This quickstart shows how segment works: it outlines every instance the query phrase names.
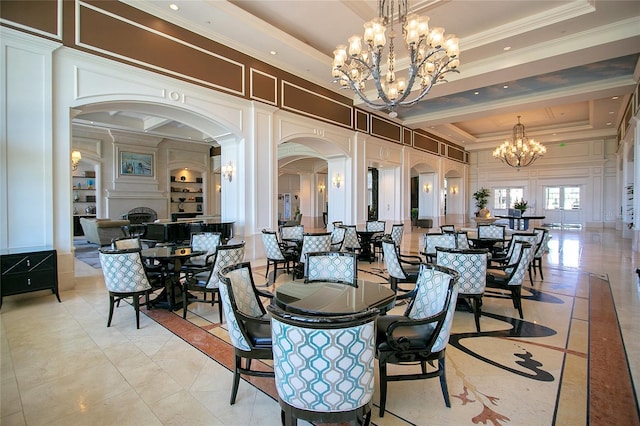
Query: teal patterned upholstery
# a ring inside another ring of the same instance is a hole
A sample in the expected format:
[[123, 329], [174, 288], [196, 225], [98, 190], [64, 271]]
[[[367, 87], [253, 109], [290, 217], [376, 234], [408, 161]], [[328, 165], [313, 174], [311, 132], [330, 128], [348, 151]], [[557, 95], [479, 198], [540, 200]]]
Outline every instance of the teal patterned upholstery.
[[[223, 319], [223, 310], [222, 301], [219, 293], [220, 279], [219, 272], [224, 268], [228, 266], [237, 264], [243, 262], [245, 242], [243, 241], [237, 244], [222, 245], [217, 248], [211, 270], [203, 273], [188, 277], [182, 285], [183, 309], [183, 318], [186, 318], [188, 304], [196, 302], [207, 302], [213, 305], [217, 296], [218, 302], [219, 314], [221, 324]], [[203, 293], [203, 298], [194, 298], [190, 291]], [[210, 302], [206, 300], [206, 293], [212, 294], [212, 299]]]
[[[353, 315], [326, 317], [307, 317], [288, 313], [270, 304], [268, 308], [271, 315], [275, 382], [280, 404], [286, 418], [300, 418], [313, 422], [334, 422], [354, 420], [361, 414], [370, 413], [370, 406], [374, 391], [375, 329], [374, 321], [378, 313], [376, 309]], [[331, 413], [336, 417], [328, 417]]]
[[440, 228], [441, 232], [444, 233], [455, 233], [456, 231], [455, 226], [453, 225], [441, 225]]
[[533, 260], [531, 264], [531, 268], [535, 274], [537, 269], [540, 273], [541, 280], [544, 280], [542, 268], [542, 262], [543, 258], [549, 251], [548, 244], [552, 237], [548, 229], [540, 228], [535, 228], [534, 231], [538, 233], [539, 242], [536, 248]]
[[426, 258], [428, 262], [434, 261], [436, 254], [436, 247], [452, 248], [456, 248], [457, 243], [456, 239], [456, 235], [451, 233], [424, 233], [424, 252], [422, 253]]
[[366, 231], [384, 233], [385, 231], [385, 221], [379, 221], [375, 220], [377, 221], [367, 221], [365, 225], [366, 227]]
[[[219, 275], [221, 280], [219, 288], [220, 298], [226, 319], [229, 337], [234, 348], [234, 375], [230, 403], [235, 404], [241, 374], [262, 377], [274, 377], [273, 372], [261, 369], [257, 370], [251, 369], [251, 359], [258, 359], [269, 360], [273, 359], [271, 347], [271, 330], [270, 319], [261, 302], [259, 296], [270, 295], [256, 289], [249, 262], [243, 262], [226, 267], [221, 270]], [[241, 362], [246, 359], [245, 367]]]
[[315, 253], [308, 253], [307, 261], [305, 266], [307, 270], [305, 274], [305, 282], [322, 281], [338, 282], [352, 285], [356, 285], [357, 273], [357, 258], [355, 253], [337, 252], [317, 252]]
[[277, 277], [278, 265], [279, 263], [285, 264], [288, 273], [290, 269], [290, 262], [295, 260], [295, 254], [293, 251], [282, 246], [278, 240], [275, 232], [266, 230], [262, 230], [262, 239], [265, 251], [265, 255], [267, 259], [267, 267], [265, 277], [267, 277], [269, 273], [270, 264], [274, 264], [274, 283]]
[[282, 226], [280, 229], [280, 236], [281, 240], [285, 240], [289, 239], [294, 240], [302, 240], [304, 232], [304, 226], [300, 225], [293, 226]]
[[521, 287], [526, 273], [528, 269], [529, 260], [533, 253], [533, 247], [528, 242], [516, 240], [511, 242], [513, 246], [512, 252], [507, 265], [500, 267], [491, 266], [487, 270], [487, 287], [504, 289], [510, 291], [514, 307], [518, 310], [521, 320], [523, 316], [521, 298]]
[[474, 314], [477, 332], [480, 333], [480, 321], [482, 301], [482, 297], [485, 291], [488, 254], [488, 249], [449, 249], [439, 248], [437, 251], [437, 257], [436, 264], [442, 266], [455, 270], [459, 274], [458, 283], [458, 297], [469, 301], [471, 307]]
[[142, 246], [139, 238], [120, 238], [112, 240], [112, 248], [115, 250], [119, 250], [136, 249], [141, 250]]
[[361, 249], [361, 248], [357, 234], [355, 225], [342, 225], [346, 230], [345, 235], [345, 239], [343, 245], [343, 249], [351, 251], [356, 251]]
[[346, 232], [346, 229], [342, 227], [334, 227], [331, 233], [331, 251], [341, 251], [343, 246]]
[[306, 257], [307, 253], [314, 252], [326, 252], [330, 251], [331, 247], [331, 234], [329, 233], [311, 234], [313, 233], [305, 233], [303, 237], [303, 242], [299, 260], [302, 264], [306, 262]]
[[[458, 273], [451, 269], [437, 265], [423, 264], [417, 277], [416, 289], [403, 315], [384, 315], [377, 318], [376, 355], [378, 359], [380, 390], [380, 418], [385, 413], [388, 381], [395, 382], [405, 380], [417, 380], [439, 377], [445, 404], [450, 408], [450, 402], [446, 378], [445, 351], [449, 338], [454, 315], [457, 296], [457, 285]], [[390, 375], [387, 370], [388, 363], [396, 365]], [[412, 370], [404, 370], [405, 366]], [[437, 360], [437, 367], [433, 364]], [[418, 364], [421, 368], [416, 370]]]
[[488, 224], [478, 224], [477, 228], [478, 238], [496, 238], [504, 240], [505, 238], [505, 232], [506, 227], [504, 225]]
[[402, 238], [403, 238], [404, 225], [402, 224], [394, 224], [393, 226], [392, 224], [392, 229], [390, 235], [391, 240], [392, 240], [398, 249], [401, 247]]
[[213, 260], [213, 256], [221, 242], [221, 233], [217, 232], [201, 232], [191, 234], [191, 241], [190, 245], [193, 250], [200, 251], [207, 251], [203, 256], [195, 256], [189, 259], [188, 264], [203, 266], [210, 262]]
[[139, 329], [139, 300], [142, 295], [146, 296], [147, 308], [150, 308], [149, 301], [149, 296], [151, 288], [141, 256], [140, 250], [136, 248], [127, 250], [100, 250], [99, 255], [106, 287], [109, 293], [110, 301], [110, 309], [107, 326], [108, 328], [112, 321], [114, 306], [121, 299], [129, 297], [133, 298], [134, 307], [136, 315], [136, 324]]
[[383, 252], [386, 270], [389, 275], [389, 282], [392, 290], [397, 291], [399, 283], [415, 283], [418, 275], [420, 264], [420, 258], [416, 257], [411, 257], [408, 259], [403, 260], [399, 254], [399, 250], [392, 240], [388, 239], [383, 239], [381, 243]]
[[466, 231], [460, 231], [455, 233], [456, 237], [456, 242], [458, 250], [459, 249], [468, 249], [470, 248], [470, 244], [468, 239], [468, 235]]

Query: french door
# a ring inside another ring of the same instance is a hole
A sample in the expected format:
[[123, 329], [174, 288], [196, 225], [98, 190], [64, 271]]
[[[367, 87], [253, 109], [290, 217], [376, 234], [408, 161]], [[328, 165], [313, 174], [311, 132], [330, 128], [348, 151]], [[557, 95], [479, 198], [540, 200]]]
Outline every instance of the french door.
[[545, 224], [554, 227], [558, 227], [564, 229], [581, 229], [583, 225], [583, 213], [581, 201], [582, 197], [582, 186], [548, 186], [544, 188], [544, 206], [543, 213], [545, 217]]

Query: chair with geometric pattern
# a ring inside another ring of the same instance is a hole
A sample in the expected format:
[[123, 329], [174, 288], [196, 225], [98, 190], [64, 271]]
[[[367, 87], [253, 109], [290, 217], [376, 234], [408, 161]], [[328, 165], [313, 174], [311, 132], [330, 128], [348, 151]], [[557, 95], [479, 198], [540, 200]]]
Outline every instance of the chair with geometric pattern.
[[456, 232], [455, 225], [450, 225], [441, 225], [440, 227], [441, 233], [454, 233]]
[[470, 245], [468, 238], [468, 233], [465, 231], [457, 231], [456, 233], [455, 231], [456, 239], [456, 247], [459, 249], [467, 249], [471, 248]]
[[[219, 272], [225, 267], [239, 263], [243, 261], [244, 255], [245, 242], [243, 241], [237, 244], [222, 245], [218, 247], [214, 256], [213, 265], [210, 270], [193, 275], [187, 276], [182, 286], [183, 310], [183, 318], [186, 319], [188, 304], [195, 302], [208, 302], [205, 295], [210, 292], [212, 296], [211, 305], [215, 304], [217, 294], [220, 322], [222, 324], [223, 316], [223, 307], [219, 292], [220, 279]], [[195, 298], [190, 291], [203, 292], [203, 299]]]
[[510, 291], [514, 308], [518, 310], [520, 318], [523, 319], [523, 315], [521, 297], [521, 289], [528, 267], [530, 256], [533, 252], [532, 245], [524, 241], [515, 240], [511, 242], [513, 246], [508, 264], [500, 266], [489, 266], [487, 269], [487, 281], [486, 286], [490, 288], [496, 288]]
[[354, 422], [367, 425], [370, 421], [372, 398], [374, 393], [375, 321], [379, 311], [373, 309], [346, 316], [306, 316], [287, 312], [272, 304], [266, 308], [271, 315], [272, 329], [273, 359], [276, 388], [281, 409], [282, 423], [287, 426], [296, 424], [298, 418], [315, 424]]
[[[403, 315], [382, 315], [377, 318], [376, 355], [378, 361], [380, 388], [380, 417], [384, 416], [387, 399], [387, 383], [405, 380], [418, 380], [439, 377], [442, 392], [446, 406], [450, 408], [450, 402], [446, 378], [445, 361], [445, 350], [448, 342], [456, 304], [458, 273], [451, 269], [436, 265], [423, 264], [418, 277], [415, 291]], [[415, 368], [416, 363], [421, 366], [421, 373], [407, 373], [404, 367]], [[393, 364], [399, 366], [393, 375], [388, 375], [387, 364]], [[401, 399], [404, 390], [399, 387], [397, 399]], [[433, 364], [437, 360], [437, 369]], [[426, 364], [432, 367], [430, 372]]]
[[336, 251], [338, 252], [342, 250], [343, 245], [346, 232], [346, 229], [342, 227], [334, 227], [331, 233], [331, 251]]
[[442, 266], [455, 270], [459, 274], [458, 285], [458, 299], [463, 299], [467, 301], [474, 315], [477, 332], [480, 333], [480, 321], [482, 302], [482, 297], [484, 293], [486, 285], [486, 276], [488, 253], [488, 249], [452, 249], [438, 247], [437, 251], [436, 264]]
[[374, 220], [370, 220], [365, 223], [365, 230], [368, 232], [377, 232], [372, 235], [370, 240], [373, 248], [374, 253], [381, 251], [381, 241], [385, 235], [385, 221]]
[[348, 251], [356, 251], [356, 252], [361, 250], [361, 248], [357, 234], [355, 225], [341, 225], [346, 229], [344, 242], [343, 245], [343, 250]]
[[542, 262], [543, 258], [549, 251], [548, 244], [552, 237], [548, 229], [544, 228], [535, 228], [534, 231], [538, 234], [539, 242], [536, 249], [533, 259], [530, 266], [535, 275], [536, 272], [536, 267], [539, 271], [541, 280], [544, 280], [542, 268]]
[[[266, 360], [273, 360], [270, 319], [259, 297], [273, 298], [273, 294], [260, 291], [255, 286], [249, 261], [224, 267], [220, 272], [220, 297], [225, 314], [229, 336], [234, 349], [234, 376], [230, 402], [232, 406], [235, 402], [241, 375], [247, 375], [261, 377], [274, 377], [273, 371], [251, 369], [251, 360], [255, 359]], [[241, 365], [244, 358], [245, 366]]]
[[416, 282], [422, 261], [418, 256], [400, 256], [398, 248], [391, 239], [383, 239], [381, 243], [383, 252], [385, 265], [389, 278], [389, 282], [391, 289], [395, 292], [399, 291], [398, 283], [406, 283], [413, 284]]
[[221, 232], [198, 232], [191, 234], [190, 246], [192, 250], [202, 251], [206, 251], [206, 253], [200, 256], [193, 256], [183, 263], [183, 269], [192, 269], [203, 268], [209, 266], [213, 263], [213, 258], [218, 247], [221, 243]]
[[432, 263], [435, 261], [436, 251], [436, 247], [453, 248], [457, 248], [456, 234], [452, 233], [424, 233], [424, 251], [420, 253], [425, 256], [427, 263]]
[[286, 266], [287, 273], [290, 273], [290, 263], [296, 261], [296, 254], [294, 250], [288, 247], [283, 243], [279, 242], [275, 231], [270, 231], [266, 230], [262, 230], [262, 239], [267, 260], [267, 267], [265, 277], [268, 277], [269, 269], [272, 263], [274, 266], [274, 275], [273, 282], [274, 284], [277, 278], [278, 264], [282, 264]]
[[292, 226], [281, 226], [279, 229], [280, 237], [280, 241], [285, 244], [289, 247], [293, 248], [297, 248], [300, 241], [302, 241], [304, 232], [304, 226], [300, 225], [296, 225]]
[[506, 235], [506, 226], [497, 224], [477, 224], [477, 234], [478, 238], [494, 238], [502, 241], [494, 244], [493, 252], [496, 253], [501, 250], [503, 250], [504, 242]]
[[294, 278], [299, 277], [303, 277], [306, 270], [305, 266], [307, 254], [313, 252], [327, 252], [331, 251], [331, 233], [305, 233], [303, 236], [302, 247], [296, 268], [297, 274], [294, 273]]
[[111, 250], [101, 249], [99, 253], [105, 284], [109, 293], [109, 297], [110, 301], [107, 327], [110, 327], [112, 319], [115, 303], [123, 299], [130, 297], [132, 298], [136, 317], [136, 327], [140, 329], [139, 310], [139, 302], [141, 296], [145, 296], [147, 309], [150, 309], [149, 296], [152, 288], [149, 282], [141, 256], [140, 249], [135, 249], [117, 250]]
[[357, 278], [357, 257], [355, 253], [341, 252], [313, 252], [307, 254], [307, 258], [305, 276], [305, 283], [317, 281], [333, 282], [342, 283], [355, 286]]

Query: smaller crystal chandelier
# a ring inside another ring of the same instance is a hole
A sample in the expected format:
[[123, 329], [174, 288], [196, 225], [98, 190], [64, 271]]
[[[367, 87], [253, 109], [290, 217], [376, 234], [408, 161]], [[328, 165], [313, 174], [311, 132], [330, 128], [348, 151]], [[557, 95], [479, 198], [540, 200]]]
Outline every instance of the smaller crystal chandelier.
[[493, 157], [498, 159], [510, 166], [519, 169], [530, 165], [538, 158], [544, 155], [547, 152], [545, 146], [533, 140], [526, 137], [524, 125], [520, 123], [520, 116], [518, 116], [518, 123], [514, 126], [511, 140], [507, 140], [493, 151]]
[[[422, 17], [409, 12], [408, 0], [397, 0], [397, 11], [394, 11], [396, 0], [378, 0], [378, 17], [364, 24], [364, 36], [354, 35], [348, 39], [349, 46], [339, 45], [334, 52], [332, 71], [333, 81], [339, 83], [342, 88], [350, 88], [373, 110], [388, 110], [390, 118], [396, 118], [398, 107], [411, 107], [425, 97], [435, 83], [444, 81], [445, 73], [458, 72], [459, 54], [458, 38], [454, 35], [444, 36], [444, 28], [440, 27], [429, 28], [429, 16]], [[401, 33], [408, 55], [408, 78], [396, 78], [396, 63], [395, 38], [399, 35], [394, 28], [395, 20], [401, 28]], [[370, 79], [374, 81], [378, 100], [369, 100], [365, 93], [365, 84]], [[420, 87], [412, 97], [408, 99], [414, 84], [419, 82]], [[382, 52], [388, 39], [388, 52], [385, 59]]]

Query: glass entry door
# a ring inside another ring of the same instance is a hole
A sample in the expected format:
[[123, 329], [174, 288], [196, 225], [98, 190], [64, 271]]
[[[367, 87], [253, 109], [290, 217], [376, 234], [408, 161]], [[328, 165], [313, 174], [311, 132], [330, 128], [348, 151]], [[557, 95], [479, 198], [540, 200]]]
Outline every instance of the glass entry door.
[[544, 188], [544, 206], [543, 213], [545, 217], [545, 224], [554, 227], [572, 229], [581, 229], [583, 225], [583, 217], [581, 205], [581, 186], [550, 186]]

